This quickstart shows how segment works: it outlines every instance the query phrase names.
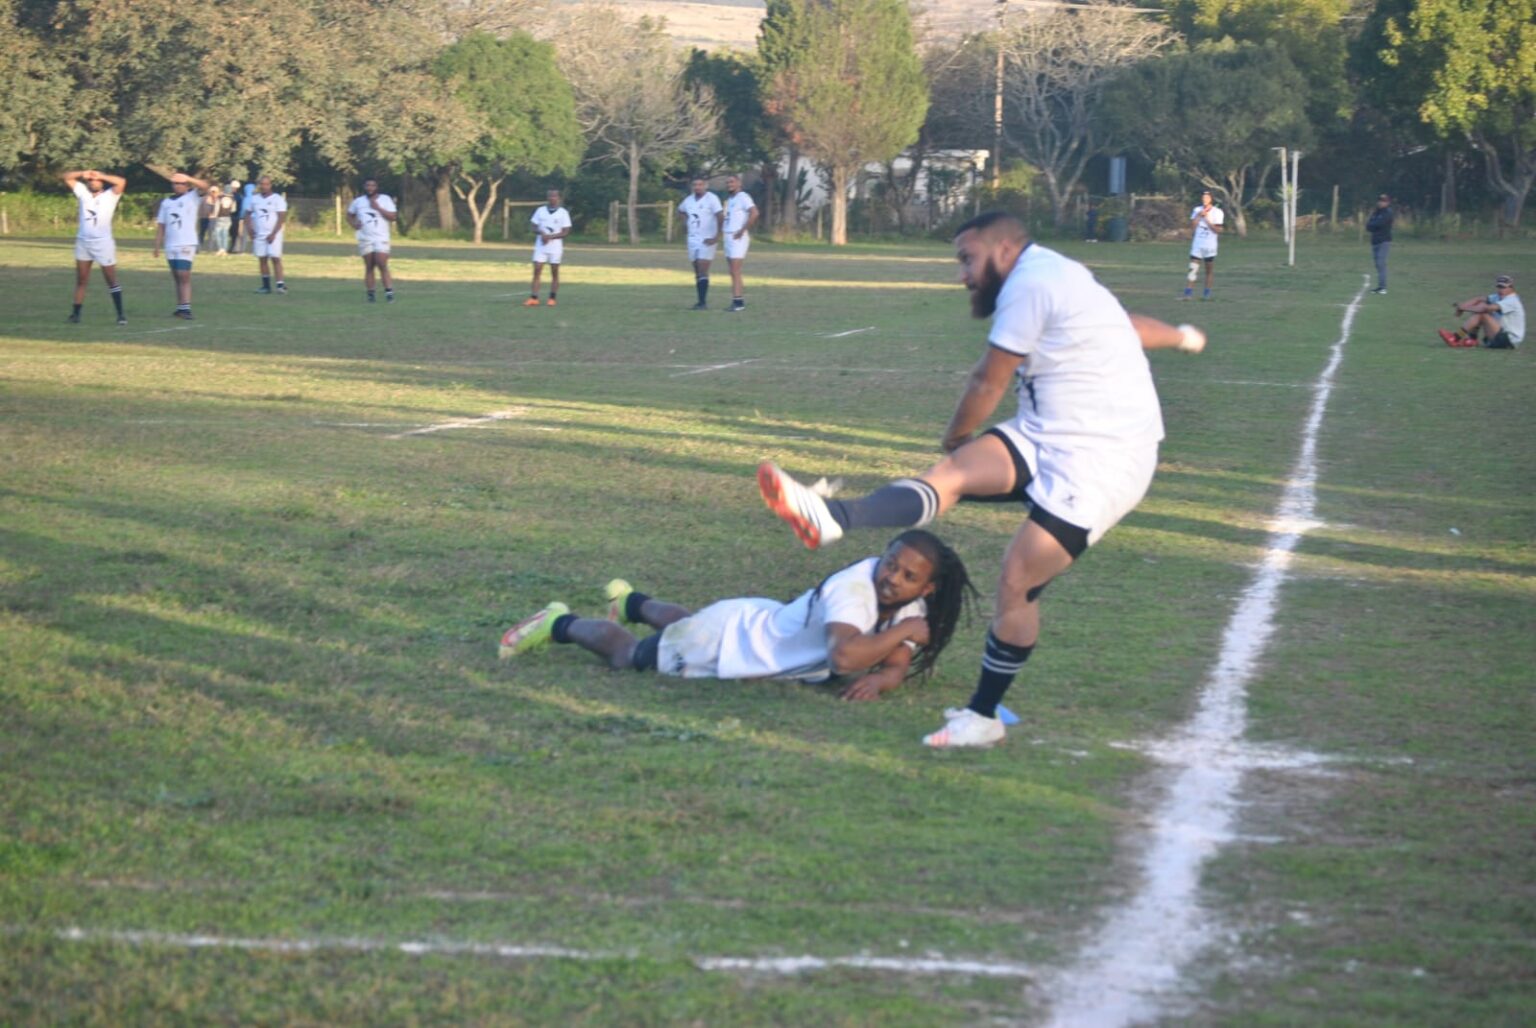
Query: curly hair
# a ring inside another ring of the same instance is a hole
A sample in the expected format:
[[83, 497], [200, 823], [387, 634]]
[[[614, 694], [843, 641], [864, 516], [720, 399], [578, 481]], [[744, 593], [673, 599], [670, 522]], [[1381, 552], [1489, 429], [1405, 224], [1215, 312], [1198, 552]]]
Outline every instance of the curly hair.
[[[930, 675], [939, 656], [951, 640], [960, 621], [969, 615], [971, 606], [978, 599], [978, 593], [971, 581], [964, 563], [954, 550], [931, 532], [914, 528], [902, 532], [887, 545], [886, 550], [899, 545], [909, 547], [920, 554], [932, 564], [934, 591], [926, 597], [926, 619], [929, 629], [929, 642], [918, 651], [907, 673], [907, 678]], [[806, 623], [810, 622], [811, 612], [820, 599], [824, 585], [834, 575], [828, 575], [814, 588], [807, 610]], [[834, 573], [839, 573], [859, 562], [855, 561]]]
[[959, 622], [970, 614], [971, 605], [978, 599], [978, 594], [959, 555], [935, 535], [923, 529], [910, 529], [897, 536], [890, 544], [907, 546], [922, 554], [934, 567], [934, 590], [927, 598], [926, 605], [930, 639], [928, 644], [919, 651], [906, 677], [930, 675], [939, 656], [950, 641]]

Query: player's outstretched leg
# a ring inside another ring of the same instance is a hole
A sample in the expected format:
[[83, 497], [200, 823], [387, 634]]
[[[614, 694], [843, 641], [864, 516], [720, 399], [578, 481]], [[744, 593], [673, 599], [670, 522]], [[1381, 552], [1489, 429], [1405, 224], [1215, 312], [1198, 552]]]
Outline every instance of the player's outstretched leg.
[[802, 485], [771, 462], [765, 462], [759, 465], [757, 476], [760, 492], [766, 504], [775, 514], [788, 523], [807, 548], [814, 549], [835, 542], [843, 536], [843, 528], [833, 516], [826, 502], [826, 492]]
[[995, 433], [985, 433], [964, 444], [917, 478], [898, 479], [863, 497], [848, 500], [830, 499], [837, 486], [820, 481], [810, 486], [800, 484], [771, 462], [760, 464], [757, 474], [760, 491], [767, 506], [791, 526], [805, 545], [813, 549], [837, 541], [849, 528], [908, 528], [925, 526], [964, 497], [999, 497], [1011, 495], [1020, 483], [1006, 443]]
[[504, 633], [499, 643], [499, 658], [505, 659], [526, 653], [549, 644], [553, 625], [556, 619], [570, 613], [567, 604], [556, 601], [515, 624]]

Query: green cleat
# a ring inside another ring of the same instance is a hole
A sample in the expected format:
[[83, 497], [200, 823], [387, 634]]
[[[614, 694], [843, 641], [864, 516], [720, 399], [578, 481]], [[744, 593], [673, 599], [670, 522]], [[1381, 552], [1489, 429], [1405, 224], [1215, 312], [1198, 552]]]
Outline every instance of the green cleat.
[[498, 655], [502, 660], [523, 654], [546, 645], [550, 640], [554, 621], [561, 616], [569, 613], [569, 608], [561, 602], [552, 602], [541, 610], [517, 623], [506, 631], [500, 641]]
[[619, 624], [631, 623], [626, 615], [628, 597], [634, 590], [630, 583], [621, 578], [616, 578], [608, 582], [604, 589], [604, 593], [609, 602], [606, 616], [609, 621]]

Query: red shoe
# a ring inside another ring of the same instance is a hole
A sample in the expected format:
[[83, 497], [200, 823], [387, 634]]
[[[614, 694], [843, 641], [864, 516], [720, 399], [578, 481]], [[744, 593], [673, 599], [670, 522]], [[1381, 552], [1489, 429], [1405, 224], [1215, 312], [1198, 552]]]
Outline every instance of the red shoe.
[[539, 306], [539, 301], [537, 297], [531, 297], [524, 301], [523, 306], [528, 307], [535, 307]]
[[1457, 335], [1450, 331], [1442, 329], [1436, 331], [1444, 343], [1451, 347], [1458, 347], [1462, 345]]
[[557, 306], [556, 298], [552, 296], [547, 299], [546, 304], [549, 307], [553, 307]]

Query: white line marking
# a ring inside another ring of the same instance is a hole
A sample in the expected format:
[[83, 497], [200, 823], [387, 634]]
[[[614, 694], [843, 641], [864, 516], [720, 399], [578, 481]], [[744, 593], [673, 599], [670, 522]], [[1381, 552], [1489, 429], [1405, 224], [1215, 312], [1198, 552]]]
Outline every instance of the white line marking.
[[179, 325], [160, 329], [128, 333], [122, 333], [123, 337], [136, 337], [189, 330], [197, 326], [183, 325]]
[[[560, 959], [587, 962], [640, 958], [636, 951], [598, 951], [537, 944], [488, 943], [440, 939], [394, 941], [361, 937], [257, 938], [135, 930], [88, 929], [74, 926], [53, 932], [61, 941], [207, 949], [225, 949], [292, 954], [335, 952], [373, 953], [394, 952], [409, 955], [467, 956], [509, 959]], [[759, 958], [743, 957], [689, 957], [698, 969], [708, 971], [796, 974], [843, 967], [903, 974], [956, 975], [1000, 978], [1034, 978], [1035, 970], [1020, 964], [954, 959], [932, 954], [920, 958], [857, 956], [823, 958], [811, 956]], [[20, 927], [7, 928], [3, 934], [18, 934]]]
[[1130, 902], [1114, 912], [1068, 970], [1048, 983], [1052, 1024], [1074, 1028], [1129, 1025], [1156, 1019], [1160, 994], [1176, 985], [1181, 968], [1210, 944], [1214, 925], [1197, 900], [1204, 863], [1235, 837], [1236, 795], [1246, 770], [1275, 763], [1275, 749], [1246, 746], [1246, 687], [1272, 634], [1279, 591], [1301, 536], [1319, 524], [1315, 519], [1318, 435], [1351, 327], [1370, 280], [1363, 276], [1363, 285], [1347, 308], [1329, 360], [1313, 386], [1313, 402], [1303, 426], [1300, 450], [1273, 518], [1265, 558], [1227, 623], [1217, 661], [1202, 689], [1194, 718], [1171, 740], [1149, 749], [1175, 773], [1166, 795], [1151, 814], [1148, 845], [1139, 862], [1142, 879]]
[[759, 362], [763, 358], [751, 358], [738, 361], [702, 367], [697, 367], [690, 370], [675, 373], [668, 377], [680, 377], [731, 368]]
[[1315, 388], [1315, 384], [1308, 383], [1273, 382], [1253, 380], [1209, 380], [1214, 384], [1222, 384], [1240, 386], [1252, 386], [1286, 388], [1307, 389]]
[[852, 329], [846, 331], [825, 336], [825, 338], [840, 338], [869, 331], [875, 330], [877, 326], [868, 326], [868, 327]]
[[450, 430], [475, 427], [520, 416], [527, 413], [527, 408], [513, 408], [473, 418], [456, 419], [386, 436], [385, 439], [399, 439]]

